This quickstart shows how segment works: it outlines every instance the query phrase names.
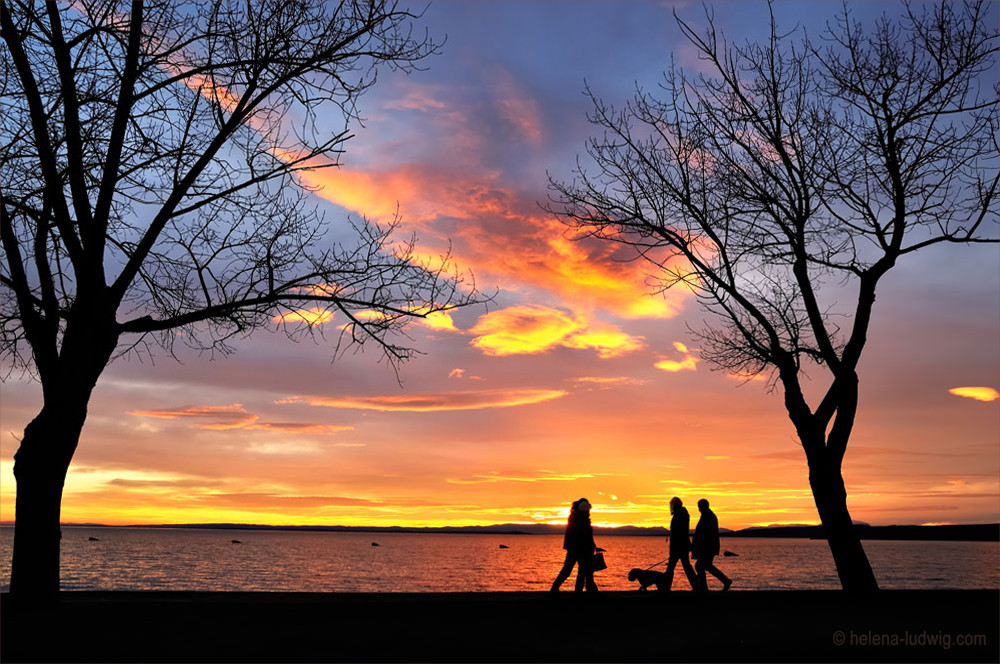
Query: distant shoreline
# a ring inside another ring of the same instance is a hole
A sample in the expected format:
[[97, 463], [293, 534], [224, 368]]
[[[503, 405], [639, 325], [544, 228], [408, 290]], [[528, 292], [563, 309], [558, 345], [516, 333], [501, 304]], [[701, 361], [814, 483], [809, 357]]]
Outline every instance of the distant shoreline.
[[[515, 535], [562, 534], [565, 526], [549, 524], [501, 524], [478, 526], [414, 527], [398, 526], [332, 526], [310, 525], [301, 526], [221, 523], [215, 524], [138, 524], [122, 526], [65, 523], [65, 527], [180, 529], [259, 531], [390, 533]], [[965, 541], [1000, 542], [1000, 523], [985, 524], [933, 525], [902, 525], [874, 526], [866, 524], [855, 524], [862, 540]], [[822, 525], [795, 525], [790, 526], [754, 527], [719, 533], [724, 537], [751, 537], [824, 539]], [[670, 532], [664, 527], [623, 526], [619, 527], [594, 527], [597, 536], [647, 536], [666, 537]], [[12, 526], [12, 523], [2, 523], [0, 526]]]

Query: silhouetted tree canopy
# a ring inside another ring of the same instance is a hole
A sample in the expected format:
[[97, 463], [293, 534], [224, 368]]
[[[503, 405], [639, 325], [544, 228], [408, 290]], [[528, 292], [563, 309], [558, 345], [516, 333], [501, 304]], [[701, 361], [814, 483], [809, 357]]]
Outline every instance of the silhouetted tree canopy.
[[123, 350], [152, 335], [168, 350], [177, 340], [200, 349], [227, 350], [226, 339], [270, 323], [273, 317], [298, 308], [320, 308], [340, 312], [354, 340], [376, 339], [393, 361], [412, 353], [387, 335], [411, 316], [471, 301], [440, 264], [430, 270], [414, 261], [410, 244], [392, 239], [393, 219], [382, 225], [356, 220], [352, 233], [335, 232], [297, 175], [305, 169], [334, 167], [350, 135], [346, 123], [358, 118], [357, 99], [375, 80], [380, 65], [411, 72], [437, 47], [425, 34], [414, 32], [415, 15], [393, 3], [252, 2], [174, 2], [118, 3], [84, 1], [70, 5], [4, 2], [1, 127], [0, 131], [3, 207], [3, 358], [45, 372], [57, 359], [64, 326], [90, 295], [115, 312], [114, 326], [123, 336]]
[[[580, 162], [573, 182], [551, 181], [551, 209], [578, 233], [626, 245], [652, 264], [661, 288], [688, 287], [712, 315], [707, 328], [697, 331], [705, 358], [721, 368], [751, 377], [764, 373], [783, 388], [786, 408], [806, 453], [814, 494], [845, 588], [875, 588], [875, 580], [851, 527], [840, 469], [855, 420], [858, 401], [858, 365], [867, 340], [877, 289], [884, 275], [910, 254], [935, 244], [997, 242], [1000, 151], [998, 133], [997, 27], [982, 2], [903, 3], [898, 17], [884, 16], [868, 27], [854, 19], [848, 3], [817, 40], [797, 30], [782, 32], [772, 14], [770, 37], [765, 43], [728, 44], [708, 15], [704, 33], [678, 19], [679, 26], [711, 73], [694, 76], [672, 67], [656, 91], [639, 90], [623, 107], [606, 103], [588, 90], [593, 102], [591, 121], [602, 133], [587, 143], [588, 163]], [[818, 403], [810, 404], [803, 392], [804, 371], [818, 367], [810, 376], [828, 381]], [[852, 300], [852, 307], [836, 307], [833, 291]]]
[[17, 501], [11, 592], [38, 595], [58, 591], [60, 505], [64, 479], [79, 440], [92, 390], [110, 360], [131, 350], [144, 351], [153, 340], [171, 352], [178, 341], [201, 350], [228, 352], [227, 339], [298, 316], [298, 328], [281, 323], [292, 334], [314, 331], [308, 322], [338, 316], [337, 324], [350, 341], [375, 340], [392, 365], [414, 352], [393, 336], [407, 320], [475, 302], [475, 288], [452, 271], [448, 255], [425, 265], [416, 260], [411, 238], [398, 241], [391, 235], [397, 220], [332, 225], [323, 217], [301, 176], [307, 169], [334, 168], [358, 113], [357, 101], [384, 67], [411, 72], [438, 47], [416, 24], [419, 16], [391, 2], [238, 1], [202, 2], [81, 0], [71, 3], [1, 0], [0, 5], [0, 206], [2, 359], [6, 370], [26, 368], [42, 382], [43, 407], [25, 431], [15, 458]]

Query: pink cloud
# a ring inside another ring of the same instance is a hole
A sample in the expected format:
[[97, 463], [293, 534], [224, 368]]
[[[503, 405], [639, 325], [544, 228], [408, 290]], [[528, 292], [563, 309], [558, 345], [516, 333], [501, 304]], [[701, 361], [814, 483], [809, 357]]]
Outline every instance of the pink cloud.
[[277, 431], [296, 434], [329, 434], [345, 431], [353, 430], [353, 427], [311, 423], [261, 422], [259, 416], [246, 411], [241, 404], [231, 404], [226, 406], [211, 405], [189, 406], [174, 408], [137, 411], [129, 411], [130, 415], [142, 417], [166, 419], [210, 419], [214, 421], [197, 425], [200, 429], [213, 430], [228, 430], [232, 429]]
[[540, 141], [542, 134], [542, 127], [541, 116], [537, 102], [508, 71], [495, 67], [492, 72], [493, 88], [497, 110], [500, 116], [510, 124], [520, 135], [531, 143], [536, 144]]
[[306, 403], [313, 406], [335, 408], [400, 412], [431, 412], [476, 410], [520, 406], [540, 403], [563, 397], [568, 393], [562, 390], [533, 389], [522, 389], [465, 391], [384, 396], [358, 397], [291, 396], [276, 403]]

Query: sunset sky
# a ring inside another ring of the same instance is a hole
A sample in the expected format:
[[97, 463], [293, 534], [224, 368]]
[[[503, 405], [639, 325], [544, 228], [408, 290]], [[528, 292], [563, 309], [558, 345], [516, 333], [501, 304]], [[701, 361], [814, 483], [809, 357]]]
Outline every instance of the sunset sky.
[[[344, 525], [444, 525], [564, 521], [570, 501], [587, 496], [597, 525], [667, 525], [669, 498], [710, 499], [723, 527], [818, 522], [807, 479], [806, 462], [777, 390], [714, 370], [702, 359], [688, 326], [699, 327], [703, 314], [685, 292], [649, 295], [645, 264], [622, 261], [611, 246], [569, 240], [561, 223], [543, 210], [548, 175], [567, 180], [592, 128], [584, 83], [608, 103], [623, 103], [639, 86], [653, 88], [671, 61], [693, 72], [703, 66], [678, 31], [672, 12], [701, 27], [705, 22], [701, 2], [439, 2], [427, 9], [422, 23], [445, 47], [409, 78], [386, 71], [360, 102], [365, 126], [356, 126], [341, 168], [314, 172], [309, 181], [331, 224], [362, 215], [386, 221], [399, 207], [403, 233], [417, 232], [421, 254], [437, 256], [451, 246], [456, 261], [495, 301], [411, 325], [409, 334], [422, 355], [402, 366], [398, 379], [373, 347], [332, 360], [340, 318], [319, 322], [316, 341], [289, 342], [278, 323], [237, 344], [237, 355], [212, 359], [180, 350], [180, 362], [166, 356], [118, 362], [106, 371], [95, 393], [63, 500], [63, 522], [121, 524], [220, 522]], [[875, 524], [997, 522], [1000, 518], [1000, 253], [996, 245], [938, 247], [905, 259], [884, 281], [862, 367], [860, 413], [844, 467], [853, 518]], [[14, 520], [13, 455], [24, 427], [41, 405], [39, 386], [13, 376], [0, 386], [0, 520]], [[760, 37], [769, 27], [765, 3], [727, 2], [713, 5], [718, 26], [734, 42]], [[841, 4], [794, 1], [774, 5], [781, 24], [818, 34]], [[897, 3], [854, 4], [859, 19], [899, 10]]]

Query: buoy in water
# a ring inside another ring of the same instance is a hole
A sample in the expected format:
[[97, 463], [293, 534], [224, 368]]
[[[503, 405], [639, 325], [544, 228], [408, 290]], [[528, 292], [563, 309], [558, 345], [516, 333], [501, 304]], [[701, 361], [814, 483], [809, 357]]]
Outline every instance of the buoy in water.
[[240, 540], [234, 539], [230, 541], [233, 544], [242, 544], [242, 542]]
[[372, 541], [371, 546], [376, 547], [380, 546], [377, 542], [373, 542]]
[[728, 551], [724, 551], [723, 555], [726, 557], [737, 557], [740, 555], [738, 554], [733, 552], [726, 550]]
[[510, 548], [506, 545], [500, 544], [499, 547], [501, 549], [507, 549]]
[[100, 541], [98, 538], [94, 537], [90, 537], [89, 536], [88, 541], [95, 542]]

